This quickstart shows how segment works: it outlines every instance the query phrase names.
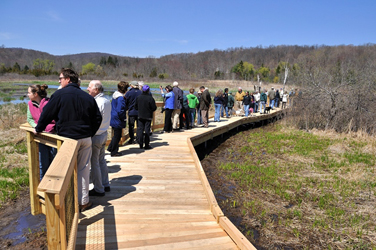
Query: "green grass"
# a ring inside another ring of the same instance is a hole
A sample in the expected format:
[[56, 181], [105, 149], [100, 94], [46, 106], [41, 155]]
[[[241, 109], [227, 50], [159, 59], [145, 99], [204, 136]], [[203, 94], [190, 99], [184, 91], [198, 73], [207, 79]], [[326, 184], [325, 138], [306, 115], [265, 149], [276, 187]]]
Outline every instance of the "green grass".
[[[320, 237], [342, 238], [355, 237], [361, 240], [367, 239], [366, 232], [376, 231], [376, 210], [360, 212], [362, 204], [357, 199], [363, 200], [364, 205], [375, 202], [376, 186], [376, 176], [374, 172], [376, 160], [375, 154], [366, 152], [365, 148], [368, 144], [360, 141], [347, 138], [343, 139], [337, 139], [296, 130], [284, 130], [280, 125], [275, 125], [271, 131], [259, 129], [246, 134], [244, 132], [237, 135], [245, 142], [238, 146], [237, 151], [233, 148], [226, 150], [231, 156], [226, 163], [222, 161], [218, 166], [221, 176], [225, 177], [228, 181], [237, 183], [240, 189], [252, 194], [250, 199], [245, 199], [240, 191], [236, 193], [237, 200], [241, 200], [237, 204], [243, 211], [260, 220], [264, 229], [272, 224], [261, 222], [267, 217], [265, 214], [270, 203], [265, 203], [265, 199], [277, 203], [290, 204], [291, 208], [282, 210], [281, 225], [286, 225], [285, 229], [297, 238], [307, 237], [307, 233], [292, 226], [293, 221], [308, 228], [321, 230]], [[329, 146], [346, 145], [347, 149], [345, 153], [332, 151]], [[271, 213], [278, 214], [281, 210], [269, 206]], [[366, 246], [376, 247], [376, 241], [372, 242], [365, 242]], [[344, 233], [338, 234], [338, 229], [343, 229]], [[306, 219], [314, 217], [314, 220]], [[308, 205], [310, 210], [305, 209]]]

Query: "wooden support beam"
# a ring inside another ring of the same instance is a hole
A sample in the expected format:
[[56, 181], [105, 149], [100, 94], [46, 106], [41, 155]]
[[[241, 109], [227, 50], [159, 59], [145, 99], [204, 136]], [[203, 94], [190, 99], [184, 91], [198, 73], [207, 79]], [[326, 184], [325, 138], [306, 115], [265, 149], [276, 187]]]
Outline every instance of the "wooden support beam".
[[47, 239], [48, 249], [60, 250], [61, 249], [61, 243], [60, 224], [59, 211], [55, 206], [55, 195], [53, 194], [46, 194], [45, 199], [46, 197], [46, 221], [47, 235]]
[[30, 199], [31, 209], [31, 214], [36, 215], [42, 213], [38, 195], [37, 190], [40, 180], [39, 157], [39, 150], [38, 143], [34, 141], [34, 134], [31, 132], [27, 132], [27, 140], [28, 154], [29, 176]]

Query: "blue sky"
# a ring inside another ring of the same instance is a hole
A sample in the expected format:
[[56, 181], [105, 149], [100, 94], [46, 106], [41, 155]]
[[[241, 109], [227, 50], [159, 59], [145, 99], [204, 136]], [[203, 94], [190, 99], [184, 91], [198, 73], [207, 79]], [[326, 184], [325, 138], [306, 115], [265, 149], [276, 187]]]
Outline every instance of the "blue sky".
[[171, 0], [124, 0], [58, 1], [0, 0], [0, 45], [38, 50], [55, 55], [62, 55], [89, 52], [101, 52], [124, 56], [141, 57], [152, 56], [156, 57], [176, 53], [196, 53], [202, 51], [218, 49], [223, 50], [234, 47], [250, 47], [276, 45], [360, 45], [368, 43], [376, 43], [376, 0], [258, 0], [235, 0], [229, 1], [215, 0], [191, 0], [187, 1]]

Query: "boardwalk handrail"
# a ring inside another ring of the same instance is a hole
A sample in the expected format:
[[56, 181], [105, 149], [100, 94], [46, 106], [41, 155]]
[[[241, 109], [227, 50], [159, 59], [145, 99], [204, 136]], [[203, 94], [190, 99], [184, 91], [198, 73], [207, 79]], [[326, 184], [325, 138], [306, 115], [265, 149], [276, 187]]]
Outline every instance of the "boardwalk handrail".
[[[74, 249], [76, 240], [77, 229], [78, 225], [79, 213], [77, 198], [77, 151], [78, 153], [77, 141], [71, 139], [48, 133], [43, 133], [36, 135], [32, 132], [35, 130], [26, 123], [19, 127], [27, 132], [27, 144], [28, 152], [31, 214], [36, 215], [42, 213], [46, 214], [47, 241], [49, 249]], [[42, 181], [39, 181], [40, 176], [39, 172], [38, 145], [39, 143], [58, 148], [58, 152], [43, 178]]]

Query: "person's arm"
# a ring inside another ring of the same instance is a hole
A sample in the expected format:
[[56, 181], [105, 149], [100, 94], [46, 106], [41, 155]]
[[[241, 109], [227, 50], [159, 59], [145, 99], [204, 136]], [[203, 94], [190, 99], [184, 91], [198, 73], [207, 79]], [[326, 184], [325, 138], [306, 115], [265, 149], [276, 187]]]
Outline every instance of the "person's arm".
[[151, 109], [153, 112], [156, 111], [157, 108], [156, 103], [154, 99], [155, 98], [152, 98], [151, 103]]
[[56, 120], [58, 112], [58, 107], [59, 97], [54, 98], [54, 95], [52, 95], [48, 103], [45, 105], [38, 121], [38, 123], [35, 127], [35, 132], [38, 133], [39, 133], [45, 130], [48, 124], [49, 124], [54, 120]]
[[31, 127], [35, 128], [36, 124], [37, 125], [34, 120], [31, 114], [29, 107], [28, 106], [27, 113], [27, 121]]
[[93, 137], [95, 135], [99, 128], [102, 122], [102, 115], [95, 100], [93, 98], [93, 111], [92, 109], [93, 114], [91, 116], [91, 126], [92, 130], [91, 133], [91, 137]]
[[135, 103], [135, 107], [134, 105], [135, 110], [138, 110], [138, 97], [137, 96]]

